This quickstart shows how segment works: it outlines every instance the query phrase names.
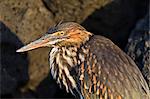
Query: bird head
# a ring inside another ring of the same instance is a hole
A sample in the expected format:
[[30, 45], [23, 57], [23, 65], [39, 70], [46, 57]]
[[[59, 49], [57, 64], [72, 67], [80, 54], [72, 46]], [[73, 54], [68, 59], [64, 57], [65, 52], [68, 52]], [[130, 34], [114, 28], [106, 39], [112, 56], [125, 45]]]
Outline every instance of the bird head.
[[80, 46], [80, 45], [85, 43], [89, 38], [92, 34], [89, 32], [84, 29], [86, 28], [84, 28], [80, 25], [76, 23], [72, 22], [67, 22], [65, 23], [59, 23], [59, 24], [55, 26], [50, 28], [42, 37], [32, 42], [21, 48], [16, 51], [19, 52], [23, 52], [27, 51], [41, 47], [59, 47], [76, 46]]

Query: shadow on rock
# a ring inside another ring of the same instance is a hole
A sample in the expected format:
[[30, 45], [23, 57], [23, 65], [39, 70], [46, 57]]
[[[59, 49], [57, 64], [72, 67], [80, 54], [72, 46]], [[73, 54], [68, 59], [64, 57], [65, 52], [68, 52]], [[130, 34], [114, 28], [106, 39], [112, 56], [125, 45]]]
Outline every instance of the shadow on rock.
[[98, 35], [102, 35], [110, 39], [121, 48], [124, 50], [125, 47], [127, 43], [128, 37], [130, 34], [130, 33], [137, 21], [138, 20], [144, 16], [145, 16], [146, 13], [148, 9], [148, 0], [140, 1], [142, 0], [114, 0], [114, 1], [109, 4], [108, 4], [102, 8], [98, 9], [89, 16], [82, 24], [87, 30], [93, 33]]
[[16, 92], [17, 93], [21, 90], [19, 90], [22, 86], [26, 84], [29, 78], [28, 71], [28, 61], [27, 54], [25, 53], [20, 54], [15, 52], [17, 49], [23, 46], [23, 44], [16, 35], [12, 32], [11, 31], [3, 22], [0, 22], [0, 34], [1, 38], [0, 42], [1, 48], [1, 61], [0, 65], [1, 73], [1, 77], [0, 84], [1, 90], [0, 94], [2, 98], [6, 98], [15, 97], [13, 96]]
[[39, 85], [36, 89], [35, 93], [37, 98], [74, 98], [74, 97], [71, 93], [67, 93], [65, 89], [64, 88], [60, 89], [59, 85], [55, 83], [57, 82], [54, 80], [53, 79], [50, 73]]

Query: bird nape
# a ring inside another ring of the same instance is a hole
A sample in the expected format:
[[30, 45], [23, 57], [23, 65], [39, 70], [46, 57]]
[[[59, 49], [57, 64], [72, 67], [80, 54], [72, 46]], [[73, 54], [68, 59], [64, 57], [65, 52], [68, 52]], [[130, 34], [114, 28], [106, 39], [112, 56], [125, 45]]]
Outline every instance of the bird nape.
[[108, 39], [102, 36], [94, 35], [78, 24], [73, 22], [65, 22], [67, 23], [62, 23], [55, 26], [49, 29], [47, 33], [39, 39], [34, 41], [23, 47], [17, 50], [17, 52], [23, 52], [27, 51], [41, 47], [51, 47], [52, 49], [50, 50], [49, 59], [50, 71], [53, 77], [60, 86], [60, 87], [64, 86], [67, 92], [71, 92], [76, 98], [95, 99], [133, 99], [146, 99], [150, 98], [150, 92], [147, 84], [138, 68], [131, 58], [127, 55], [118, 47], [114, 43]]

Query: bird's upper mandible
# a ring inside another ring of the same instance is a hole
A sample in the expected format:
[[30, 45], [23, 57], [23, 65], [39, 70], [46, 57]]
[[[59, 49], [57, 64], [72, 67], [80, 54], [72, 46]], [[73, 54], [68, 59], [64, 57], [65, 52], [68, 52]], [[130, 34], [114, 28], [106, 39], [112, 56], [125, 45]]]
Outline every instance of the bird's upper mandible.
[[70, 92], [79, 98], [92, 99], [146, 99], [150, 98], [150, 92], [147, 84], [138, 68], [131, 58], [127, 55], [118, 47], [114, 43], [108, 39], [102, 36], [94, 35], [88, 31], [78, 24], [74, 22], [68, 22], [64, 23], [61, 23], [49, 29], [47, 33], [39, 39], [34, 41], [16, 51], [18, 52], [22, 52], [31, 50], [36, 48], [43, 47], [51, 47], [49, 56], [50, 70], [53, 77], [61, 86], [65, 86], [66, 92]]

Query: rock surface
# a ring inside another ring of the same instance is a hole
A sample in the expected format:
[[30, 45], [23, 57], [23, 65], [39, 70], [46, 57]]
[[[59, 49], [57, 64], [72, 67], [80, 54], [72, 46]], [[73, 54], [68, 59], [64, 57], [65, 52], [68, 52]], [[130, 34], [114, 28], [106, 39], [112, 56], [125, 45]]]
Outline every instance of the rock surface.
[[144, 16], [148, 10], [148, 0], [113, 0], [113, 2], [107, 4], [107, 5], [100, 9], [95, 10], [91, 15], [86, 18], [82, 24], [83, 26], [93, 33], [98, 35], [102, 35], [109, 38], [110, 39], [121, 48], [124, 49], [127, 43], [127, 40], [130, 33], [135, 24], [140, 18], [144, 17]]
[[1, 88], [0, 87], [1, 91], [0, 95], [1, 94], [2, 95], [10, 94], [14, 93], [18, 89], [25, 84], [26, 84], [29, 78], [28, 71], [28, 63], [27, 54], [20, 54], [16, 53], [16, 49], [17, 49], [24, 45], [23, 44], [15, 34], [10, 31], [8, 27], [6, 27], [1, 21], [0, 24], [0, 34], [1, 38], [0, 42], [1, 48], [1, 66], [0, 64], [1, 76], [0, 82]]
[[138, 22], [135, 28], [132, 32], [128, 40], [128, 43], [126, 49], [127, 54], [134, 60], [139, 68], [142, 72], [142, 73], [149, 85], [150, 88], [150, 35], [149, 18], [148, 13], [143, 19]]

